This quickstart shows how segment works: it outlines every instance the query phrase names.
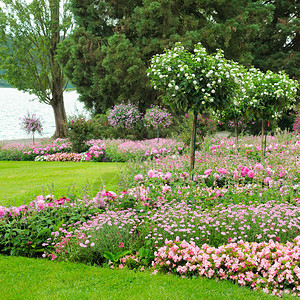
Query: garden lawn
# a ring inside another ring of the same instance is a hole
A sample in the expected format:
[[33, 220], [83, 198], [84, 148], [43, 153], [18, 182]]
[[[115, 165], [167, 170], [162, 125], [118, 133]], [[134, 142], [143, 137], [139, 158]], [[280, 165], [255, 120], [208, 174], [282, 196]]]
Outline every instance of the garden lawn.
[[[186, 279], [170, 275], [151, 275], [151, 273], [144, 273], [125, 270], [113, 270], [79, 264], [64, 262], [53, 262], [47, 260], [0, 256], [0, 299], [99, 299], [208, 299], [273, 299], [275, 298], [259, 292], [254, 292], [247, 288], [237, 286], [227, 281], [217, 281], [204, 278]], [[284, 298], [292, 298], [285, 295]]]
[[52, 194], [57, 198], [63, 196], [70, 197], [75, 194], [81, 194], [85, 186], [89, 188], [92, 196], [96, 195], [99, 190], [105, 184], [107, 190], [111, 190], [115, 191], [117, 188], [118, 178], [117, 174], [122, 169], [122, 163], [101, 163], [55, 162], [32, 162], [0, 161], [0, 203], [7, 206], [12, 205], [19, 205], [30, 202], [34, 196]]

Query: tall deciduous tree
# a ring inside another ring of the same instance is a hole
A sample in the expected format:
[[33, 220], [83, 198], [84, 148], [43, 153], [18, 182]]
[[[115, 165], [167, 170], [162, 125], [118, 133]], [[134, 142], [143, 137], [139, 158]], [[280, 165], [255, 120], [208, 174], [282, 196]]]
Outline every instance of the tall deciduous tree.
[[2, 6], [0, 9], [0, 69], [5, 69], [6, 73], [2, 76], [11, 84], [18, 89], [36, 95], [40, 102], [48, 104], [52, 106], [54, 112], [56, 127], [54, 137], [63, 137], [67, 135], [66, 114], [64, 104], [63, 93], [66, 86], [66, 81], [62, 69], [57, 60], [57, 48], [59, 44], [66, 36], [72, 25], [72, 19], [67, 8], [68, 0], [34, 0], [29, 3], [22, 0], [1, 0]]

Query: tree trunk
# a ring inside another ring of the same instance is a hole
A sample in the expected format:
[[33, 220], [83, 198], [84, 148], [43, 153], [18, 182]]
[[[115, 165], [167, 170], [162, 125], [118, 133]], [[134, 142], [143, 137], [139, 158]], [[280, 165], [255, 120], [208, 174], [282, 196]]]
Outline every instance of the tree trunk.
[[261, 162], [263, 162], [264, 158], [264, 143], [265, 127], [265, 122], [266, 121], [262, 120], [262, 131], [261, 136], [262, 134], [261, 139]]
[[55, 102], [52, 106], [54, 112], [56, 129], [54, 134], [53, 137], [54, 138], [61, 138], [66, 137], [68, 133], [67, 120], [64, 104], [63, 97], [63, 95], [61, 95], [60, 100]]
[[236, 119], [234, 119], [235, 133], [236, 143], [238, 151], [239, 150], [239, 146], [238, 135], [238, 123]]
[[60, 0], [50, 0], [51, 22], [51, 41], [50, 56], [51, 76], [52, 81], [51, 84], [51, 88], [52, 98], [50, 103], [54, 111], [56, 128], [53, 138], [61, 138], [66, 137], [68, 133], [66, 112], [65, 111], [63, 96], [64, 87], [64, 81], [63, 74], [61, 68], [56, 59], [56, 55], [57, 47], [60, 41], [59, 11]]
[[190, 158], [190, 167], [189, 169], [190, 173], [193, 171], [195, 163], [195, 149], [196, 137], [197, 125], [197, 121], [198, 113], [194, 112], [194, 117], [192, 127], [191, 140], [190, 149], [191, 147]]
[[157, 141], [159, 144], [159, 126], [157, 129]]

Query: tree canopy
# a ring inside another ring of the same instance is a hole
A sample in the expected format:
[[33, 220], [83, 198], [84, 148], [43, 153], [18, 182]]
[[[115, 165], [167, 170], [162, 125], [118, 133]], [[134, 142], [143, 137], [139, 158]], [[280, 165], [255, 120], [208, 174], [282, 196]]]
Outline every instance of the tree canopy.
[[66, 120], [66, 116], [63, 99], [63, 92], [66, 85], [66, 81], [61, 68], [56, 58], [56, 52], [58, 44], [65, 38], [72, 25], [72, 18], [67, 8], [68, 0], [34, 0], [29, 3], [23, 0], [2, 0], [3, 5], [0, 9], [0, 37], [1, 41], [0, 50], [0, 68], [6, 72], [0, 76], [5, 79], [13, 86], [19, 89], [36, 95], [40, 101], [52, 106], [54, 112], [56, 125], [55, 137], [64, 137], [67, 133]]
[[263, 70], [270, 69], [276, 71], [283, 68], [291, 76], [299, 80], [299, 69], [296, 64], [299, 59], [299, 20], [298, 16], [299, 6], [296, 0], [273, 0], [269, 1], [239, 0], [214, 0], [210, 1], [202, 0], [163, 0], [159, 1], [147, 0], [113, 1], [105, 0], [101, 1], [91, 0], [71, 0], [71, 6], [75, 20], [78, 26], [69, 39], [61, 45], [59, 53], [61, 62], [67, 75], [81, 94], [81, 99], [98, 112], [103, 112], [111, 106], [124, 100], [130, 100], [135, 103], [139, 103], [143, 110], [158, 101], [157, 98], [160, 94], [152, 89], [145, 75], [151, 57], [173, 47], [176, 42], [181, 42], [187, 49], [192, 50], [194, 44], [201, 42], [210, 54], [218, 48], [223, 49], [226, 58], [235, 60], [248, 67], [252, 65]]

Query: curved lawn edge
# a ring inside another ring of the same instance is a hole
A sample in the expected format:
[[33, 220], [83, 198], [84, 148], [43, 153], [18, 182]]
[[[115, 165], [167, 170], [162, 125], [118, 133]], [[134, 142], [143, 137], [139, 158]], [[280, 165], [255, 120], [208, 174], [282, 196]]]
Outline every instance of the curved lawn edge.
[[14, 161], [1, 162], [0, 182], [6, 183], [0, 186], [0, 202], [8, 207], [10, 203], [16, 206], [32, 201], [35, 196], [43, 194], [47, 195], [51, 193], [50, 189], [54, 188], [55, 198], [63, 196], [69, 197], [67, 193], [74, 192], [75, 189], [79, 192], [89, 183], [93, 196], [104, 186], [109, 190], [117, 190], [118, 179], [117, 176], [124, 163], [106, 163], [91, 162], [87, 163], [67, 162], [38, 162], [24, 161], [20, 162]]
[[[21, 257], [0, 256], [0, 278], [1, 294], [6, 299], [50, 299], [91, 299], [213, 299], [273, 299], [275, 298], [260, 292], [256, 292], [244, 287], [240, 287], [230, 282], [224, 282], [203, 278], [188, 279], [177, 277], [173, 275], [165, 275], [136, 272], [128, 270], [113, 270], [79, 264], [64, 262], [54, 262], [41, 259], [33, 259]], [[284, 296], [286, 299], [292, 297]]]

